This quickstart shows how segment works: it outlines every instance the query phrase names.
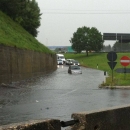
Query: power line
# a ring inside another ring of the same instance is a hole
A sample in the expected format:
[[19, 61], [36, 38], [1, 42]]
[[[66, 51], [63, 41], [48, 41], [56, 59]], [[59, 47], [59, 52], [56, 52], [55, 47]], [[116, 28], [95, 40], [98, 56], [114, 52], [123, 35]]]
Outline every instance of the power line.
[[130, 14], [130, 12], [43, 12], [43, 14]]
[[57, 10], [58, 11], [130, 11], [130, 10], [74, 10], [70, 9], [72, 10], [64, 9], [42, 9], [45, 10], [50, 10], [48, 11], [52, 10], [56, 10], [55, 11]]
[[70, 10], [56, 9], [47, 9], [49, 10], [44, 10], [44, 12], [42, 13], [47, 14], [130, 14], [130, 10]]

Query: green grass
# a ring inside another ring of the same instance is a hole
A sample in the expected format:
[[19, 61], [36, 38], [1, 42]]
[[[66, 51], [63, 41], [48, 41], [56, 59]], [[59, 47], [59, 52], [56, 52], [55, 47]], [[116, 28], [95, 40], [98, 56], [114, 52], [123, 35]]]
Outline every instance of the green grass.
[[[107, 85], [111, 86], [116, 85], [125, 86], [129, 86], [130, 84], [130, 73], [125, 73], [127, 74], [121, 73], [117, 73], [115, 70], [118, 68], [124, 68], [120, 63], [120, 59], [122, 56], [126, 56], [130, 57], [130, 53], [117, 53], [117, 59], [116, 61], [117, 63], [114, 69], [113, 70], [113, 79], [112, 76], [112, 71], [109, 66], [108, 64], [107, 53], [89, 53], [89, 55], [87, 58], [86, 54], [72, 54], [66, 53], [65, 56], [66, 59], [71, 58], [78, 60], [82, 66], [85, 66], [89, 68], [97, 69], [102, 70], [102, 71], [106, 71], [108, 73], [109, 77], [107, 77], [106, 81], [107, 82], [101, 85]], [[130, 66], [130, 65], [126, 67], [127, 68], [129, 68]], [[97, 68], [97, 64], [98, 64], [98, 68]]]
[[26, 31], [18, 24], [11, 20], [8, 16], [4, 14], [0, 11], [0, 44], [2, 44], [6, 46], [10, 46], [19, 48], [24, 49], [36, 51], [40, 52], [49, 53], [53, 53], [52, 51], [48, 49], [48, 48], [39, 42], [39, 41]]

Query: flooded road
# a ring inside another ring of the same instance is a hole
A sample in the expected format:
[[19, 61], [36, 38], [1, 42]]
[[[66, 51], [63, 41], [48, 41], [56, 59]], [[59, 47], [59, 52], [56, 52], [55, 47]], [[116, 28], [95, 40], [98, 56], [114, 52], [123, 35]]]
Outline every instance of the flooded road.
[[71, 118], [71, 114], [77, 112], [93, 110], [97, 110], [109, 107], [115, 106], [119, 106], [125, 104], [129, 104], [130, 102], [130, 90], [124, 90], [114, 89], [116, 90], [102, 89], [98, 88], [99, 84], [101, 84], [102, 83], [104, 79], [104, 75], [103, 71], [95, 70], [87, 68], [82, 67], [82, 74], [72, 75], [67, 73], [68, 67], [69, 66], [61, 66], [54, 72], [49, 74], [42, 77], [40, 77], [35, 80], [29, 81], [27, 84], [25, 83], [15, 88], [7, 88], [1, 87], [0, 90], [0, 125], [8, 124], [13, 123], [31, 120], [51, 118], [62, 120], [70, 120]]

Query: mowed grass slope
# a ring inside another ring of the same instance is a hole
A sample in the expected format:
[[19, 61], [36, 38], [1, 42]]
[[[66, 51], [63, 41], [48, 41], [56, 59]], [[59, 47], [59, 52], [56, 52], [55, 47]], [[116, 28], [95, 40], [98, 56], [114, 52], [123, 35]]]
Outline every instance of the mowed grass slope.
[[52, 51], [47, 48], [47, 47], [42, 44], [35, 38], [25, 30], [18, 24], [16, 23], [6, 15], [0, 11], [0, 44], [4, 44], [3, 45], [15, 47], [23, 49], [33, 50], [35, 51], [48, 53], [52, 53]]
[[[130, 85], [130, 73], [125, 73], [127, 74], [121, 73], [117, 73], [115, 70], [118, 68], [125, 68], [120, 64], [120, 60], [122, 56], [126, 56], [130, 57], [130, 53], [117, 53], [117, 60], [114, 62], [118, 62], [117, 63], [113, 71], [113, 83], [112, 80], [112, 71], [109, 66], [108, 63], [109, 62], [107, 58], [107, 54], [109, 53], [89, 53], [89, 55], [87, 58], [86, 54], [72, 54], [66, 53], [65, 56], [66, 59], [70, 59], [69, 58], [78, 60], [81, 64], [83, 66], [85, 66], [89, 68], [98, 69], [104, 71], [106, 71], [110, 77], [106, 79], [108, 80], [107, 81], [106, 85], [118, 85], [123, 86], [123, 85], [127, 86]], [[130, 68], [130, 65], [126, 67], [126, 68]], [[97, 66], [98, 64], [98, 68]]]

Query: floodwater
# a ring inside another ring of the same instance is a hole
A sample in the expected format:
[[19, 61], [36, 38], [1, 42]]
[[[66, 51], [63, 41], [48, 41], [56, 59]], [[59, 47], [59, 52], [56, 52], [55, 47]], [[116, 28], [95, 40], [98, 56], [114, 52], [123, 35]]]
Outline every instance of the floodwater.
[[104, 81], [104, 72], [102, 71], [81, 67], [83, 74], [68, 74], [67, 69], [68, 71], [68, 66], [59, 66], [56, 71], [38, 78], [30, 80], [21, 84], [14, 83], [14, 87], [9, 88], [1, 87], [0, 90], [0, 125], [3, 125], [13, 123], [21, 122], [30, 120], [45, 119], [49, 118], [63, 120], [71, 120], [71, 114], [77, 112], [95, 110], [104, 109], [109, 107], [118, 106], [130, 103], [130, 90], [124, 90], [116, 89], [112, 90], [108, 89], [101, 89], [97, 87]]

